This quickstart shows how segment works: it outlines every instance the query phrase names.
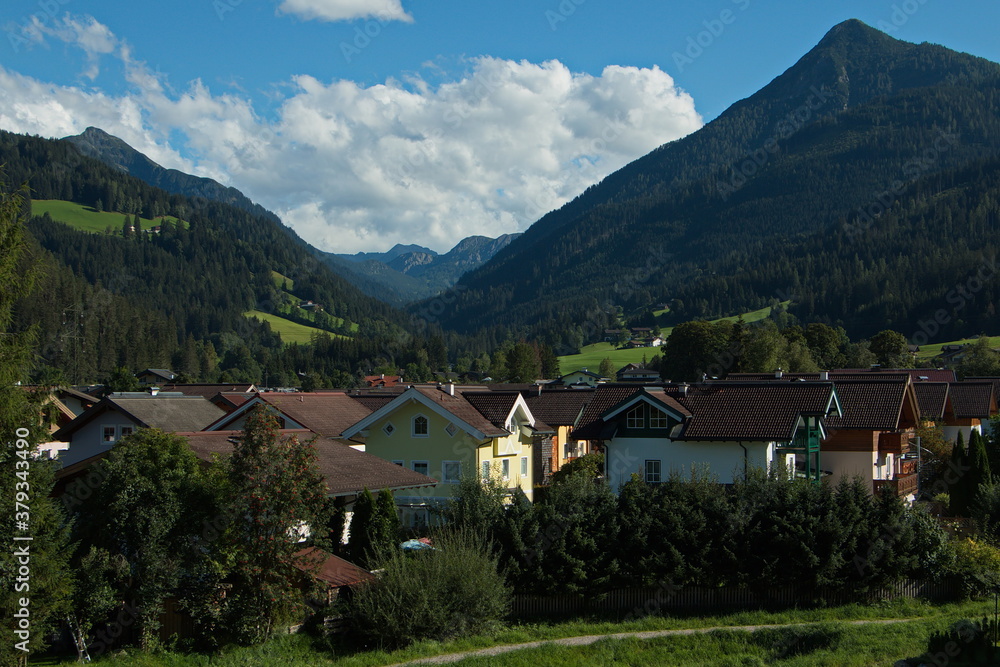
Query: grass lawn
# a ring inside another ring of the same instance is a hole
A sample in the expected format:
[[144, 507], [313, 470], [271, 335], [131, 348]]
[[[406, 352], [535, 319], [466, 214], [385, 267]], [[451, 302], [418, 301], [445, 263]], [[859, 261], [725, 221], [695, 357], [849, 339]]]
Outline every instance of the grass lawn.
[[[975, 338], [938, 343], [934, 343], [920, 346], [920, 350], [917, 354], [917, 360], [930, 360], [942, 353], [942, 348], [947, 345], [961, 345], [973, 343], [978, 339]], [[991, 347], [1000, 347], [1000, 336], [991, 336], [989, 339]]]
[[284, 343], [310, 344], [313, 334], [326, 334], [332, 337], [343, 337], [343, 336], [317, 328], [300, 324], [275, 315], [255, 310], [244, 312], [245, 317], [258, 319], [269, 323], [272, 330], [279, 335]]
[[271, 273], [273, 283], [277, 288], [282, 289], [287, 282], [289, 292], [294, 292], [294, 286], [295, 284], [293, 280], [276, 271], [272, 270]]
[[[329, 644], [305, 635], [282, 636], [257, 647], [233, 648], [212, 656], [166, 652], [146, 654], [127, 648], [123, 654], [106, 656], [98, 662], [109, 667], [182, 667], [256, 665], [264, 666], [317, 665], [340, 667], [374, 667], [427, 657], [503, 645], [593, 635], [692, 628], [797, 623], [815, 624], [802, 628], [767, 628], [754, 631], [719, 630], [703, 634], [645, 639], [608, 639], [589, 646], [569, 647], [550, 645], [487, 658], [469, 658], [454, 664], [534, 667], [548, 665], [612, 664], [631, 665], [890, 665], [897, 660], [921, 655], [931, 633], [963, 618], [979, 618], [992, 613], [992, 602], [966, 602], [935, 605], [913, 600], [900, 600], [886, 603], [778, 612], [753, 611], [713, 616], [675, 617], [651, 617], [625, 622], [580, 619], [566, 622], [514, 624], [495, 633], [447, 642], [425, 641], [399, 651], [360, 651], [336, 644]], [[848, 620], [918, 619], [889, 625], [849, 625]], [[62, 662], [52, 660], [38, 664], [72, 664], [68, 659]]]
[[[109, 225], [116, 234], [121, 232], [125, 214], [113, 212], [97, 212], [94, 208], [75, 203], [58, 200], [32, 200], [32, 215], [40, 216], [47, 211], [53, 220], [65, 223], [78, 230], [96, 233], [104, 233]], [[155, 220], [140, 218], [140, 225], [142, 229], [148, 229], [161, 224], [160, 219]], [[165, 219], [177, 225], [178, 219], [169, 216]]]
[[[618, 350], [612, 343], [601, 342], [584, 346], [579, 354], [559, 357], [561, 374], [566, 374], [585, 368], [592, 372], [597, 372], [601, 362], [605, 358], [610, 358], [618, 370], [630, 363], [641, 363], [644, 354], [649, 361], [656, 353], [662, 352], [662, 348], [645, 348]], [[771, 313], [771, 306], [742, 314], [745, 323], [752, 323], [768, 318]], [[740, 315], [711, 320], [715, 322], [724, 321], [736, 322]], [[673, 328], [663, 328], [660, 336], [665, 339], [669, 337]], [[791, 302], [786, 301], [782, 304], [786, 306]]]

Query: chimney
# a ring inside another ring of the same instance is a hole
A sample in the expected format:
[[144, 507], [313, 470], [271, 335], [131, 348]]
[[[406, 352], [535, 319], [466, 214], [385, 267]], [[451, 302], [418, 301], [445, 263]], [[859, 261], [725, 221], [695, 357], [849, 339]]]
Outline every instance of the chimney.
[[829, 379], [829, 372], [827, 371], [821, 371], [819, 377], [820, 381], [828, 381]]
[[681, 396], [687, 396], [689, 385], [686, 383], [682, 383], [678, 385], [678, 389]]
[[542, 395], [542, 386], [543, 385], [539, 384], [537, 386], [537, 395], [540, 396]]
[[775, 378], [778, 379], [782, 379], [783, 377], [783, 372], [780, 368], [776, 370], [775, 374]]
[[159, 388], [154, 386], [149, 387], [150, 396], [156, 396], [159, 392]]
[[449, 396], [454, 396], [455, 394], [455, 385], [453, 382], [449, 382], [446, 386], [446, 390]]

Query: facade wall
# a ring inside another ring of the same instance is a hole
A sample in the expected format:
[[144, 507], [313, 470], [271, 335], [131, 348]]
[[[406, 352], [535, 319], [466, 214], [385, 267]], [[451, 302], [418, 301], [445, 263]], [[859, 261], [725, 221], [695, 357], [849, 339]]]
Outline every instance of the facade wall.
[[[67, 466], [103, 452], [109, 451], [114, 443], [121, 439], [123, 427], [137, 430], [141, 427], [129, 418], [119, 413], [112, 411], [106, 411], [72, 434], [69, 448], [59, 453], [59, 458], [63, 465]], [[109, 442], [104, 441], [104, 427], [115, 428], [115, 442]]]
[[661, 481], [674, 472], [689, 474], [695, 467], [706, 470], [724, 484], [730, 484], [743, 473], [747, 467], [768, 469], [775, 459], [775, 448], [772, 443], [758, 442], [748, 442], [740, 444], [735, 442], [689, 442], [673, 441], [666, 438], [631, 438], [616, 438], [606, 443], [606, 474], [608, 482], [615, 491], [631, 479], [632, 473], [638, 473], [645, 479], [646, 461], [659, 461]]
[[[455, 425], [453, 434], [448, 434], [448, 428], [453, 422], [415, 401], [401, 406], [389, 415], [375, 422], [369, 427], [365, 445], [365, 452], [421, 472], [422, 463], [427, 463], [426, 474], [440, 482], [436, 487], [407, 491], [407, 496], [396, 496], [399, 506], [414, 505], [450, 498], [457, 487], [458, 477], [469, 472], [482, 473], [484, 462], [489, 464], [490, 473], [503, 474], [503, 460], [507, 461], [507, 482], [511, 488], [519, 486], [531, 499], [534, 481], [531, 436], [521, 429], [511, 436], [480, 441]], [[426, 436], [414, 435], [413, 430], [414, 419], [419, 416], [426, 417], [428, 426]], [[446, 480], [446, 468], [456, 473], [454, 463], [458, 463], [457, 474], [453, 481]], [[523, 458], [527, 471], [521, 475]], [[391, 433], [387, 433], [387, 424], [392, 424]]]
[[944, 437], [948, 440], [955, 442], [960, 431], [962, 433], [964, 442], [968, 444], [971, 434], [974, 430], [982, 434], [983, 430], [980, 420], [964, 419], [958, 420], [952, 424], [943, 426]]
[[[886, 468], [884, 459], [879, 467], [880, 459], [878, 453], [874, 450], [866, 452], [862, 451], [829, 451], [824, 448], [821, 452], [821, 469], [833, 472], [829, 482], [836, 485], [843, 479], [850, 479], [856, 475], [866, 482], [876, 479], [885, 479]], [[871, 489], [870, 482], [866, 487]], [[881, 471], [882, 477], [878, 476]]]

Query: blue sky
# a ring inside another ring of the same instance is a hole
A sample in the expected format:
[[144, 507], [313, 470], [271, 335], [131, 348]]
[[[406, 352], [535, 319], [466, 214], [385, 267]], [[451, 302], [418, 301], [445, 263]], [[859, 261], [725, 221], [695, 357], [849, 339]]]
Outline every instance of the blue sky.
[[444, 0], [185, 0], [159, 3], [73, 0], [6, 0], [0, 7], [0, 128], [49, 136], [75, 134], [92, 124], [118, 135], [160, 163], [231, 184], [280, 215], [310, 242], [331, 251], [385, 250], [395, 243], [420, 243], [443, 252], [465, 235], [516, 232], [616, 169], [661, 144], [690, 133], [791, 66], [840, 21], [856, 17], [906, 42], [930, 41], [1000, 62], [1000, 42], [995, 33], [1000, 7], [994, 0], [945, 3], [940, 0], [814, 2], [735, 0], [612, 3], [605, 0], [509, 0], [503, 3]]

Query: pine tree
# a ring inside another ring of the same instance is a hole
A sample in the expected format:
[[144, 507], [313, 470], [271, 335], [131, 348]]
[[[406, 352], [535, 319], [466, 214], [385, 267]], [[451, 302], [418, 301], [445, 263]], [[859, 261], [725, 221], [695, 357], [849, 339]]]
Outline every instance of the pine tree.
[[230, 629], [240, 641], [257, 643], [272, 634], [278, 617], [297, 603], [299, 595], [294, 585], [299, 575], [289, 564], [304, 545], [294, 537], [308, 527], [318, 527], [327, 524], [325, 483], [317, 468], [315, 447], [310, 443], [301, 443], [294, 437], [280, 438], [277, 417], [259, 406], [250, 413], [243, 432], [229, 461], [228, 474], [231, 491], [230, 515], [237, 518], [230, 525], [230, 540], [235, 564], [230, 576], [233, 586], [232, 594], [226, 597], [226, 618]]
[[[949, 494], [950, 498], [949, 509], [952, 516], [966, 516], [969, 504], [968, 493], [969, 475], [965, 474], [956, 474], [949, 485]], [[952, 469], [956, 471], [963, 471], [967, 469], [969, 460], [965, 447], [963, 432], [959, 431], [952, 452], [951, 459]]]
[[373, 554], [376, 558], [380, 554], [395, 548], [401, 526], [397, 508], [392, 493], [387, 489], [383, 489], [378, 495], [376, 501], [375, 512], [372, 523], [371, 545]]
[[349, 560], [355, 564], [363, 567], [367, 565], [372, 546], [371, 541], [371, 525], [373, 521], [376, 509], [375, 500], [369, 489], [365, 488], [355, 502], [350, 524], [348, 550]]
[[[45, 648], [46, 639], [54, 624], [65, 612], [72, 583], [69, 567], [68, 528], [63, 512], [50, 497], [54, 479], [54, 463], [33, 458], [34, 448], [46, 434], [40, 421], [40, 407], [18, 384], [27, 380], [35, 331], [19, 332], [12, 328], [14, 304], [31, 292], [36, 274], [25, 240], [23, 218], [26, 189], [9, 193], [0, 177], [0, 334], [0, 490], [0, 498], [11, 514], [0, 526], [0, 540], [7, 546], [0, 555], [0, 598], [7, 617], [5, 639], [0, 645], [0, 661], [6, 664], [26, 660], [29, 655]], [[22, 563], [18, 563], [17, 550], [30, 548], [30, 582], [16, 581]], [[31, 622], [27, 637], [15, 635], [15, 615], [25, 608]], [[16, 513], [15, 500], [31, 508], [22, 515]], [[27, 606], [20, 604], [22, 597], [30, 602]], [[15, 537], [32, 539], [15, 541]]]

